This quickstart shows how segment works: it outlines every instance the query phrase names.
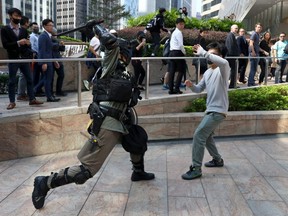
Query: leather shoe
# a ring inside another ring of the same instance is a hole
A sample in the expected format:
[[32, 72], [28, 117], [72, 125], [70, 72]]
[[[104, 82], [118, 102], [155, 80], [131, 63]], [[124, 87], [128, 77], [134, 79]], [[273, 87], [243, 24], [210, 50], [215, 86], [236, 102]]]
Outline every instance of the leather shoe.
[[42, 97], [46, 96], [44, 92], [38, 92], [34, 94], [36, 97]]
[[60, 96], [64, 97], [67, 96], [67, 93], [66, 93], [62, 91], [63, 92], [60, 92], [56, 93], [56, 96]]
[[15, 108], [16, 106], [16, 104], [17, 103], [13, 102], [11, 103], [7, 106], [7, 110], [10, 110]]
[[24, 95], [19, 95], [17, 98], [18, 101], [28, 101], [29, 99], [27, 95], [26, 94]]
[[47, 102], [59, 102], [60, 100], [60, 98], [50, 97], [48, 99], [47, 97]]
[[167, 93], [172, 94], [182, 94], [183, 92], [179, 90], [175, 90], [175, 88], [172, 92], [171, 90]]
[[29, 104], [30, 105], [40, 105], [44, 103], [41, 101], [39, 101], [35, 99], [34, 99], [30, 101]]

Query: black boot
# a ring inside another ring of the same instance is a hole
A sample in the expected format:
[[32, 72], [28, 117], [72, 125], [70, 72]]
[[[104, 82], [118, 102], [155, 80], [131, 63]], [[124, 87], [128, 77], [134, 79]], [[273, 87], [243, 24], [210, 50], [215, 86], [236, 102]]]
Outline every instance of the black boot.
[[79, 166], [80, 170], [78, 174], [77, 174], [73, 177], [68, 176], [68, 171], [69, 167], [65, 168], [61, 173], [62, 174], [57, 173], [53, 173], [52, 172], [50, 176], [37, 176], [34, 181], [34, 189], [32, 193], [32, 201], [35, 208], [38, 209], [42, 208], [44, 206], [45, 198], [47, 194], [47, 193], [50, 189], [54, 188], [74, 182], [77, 184], [83, 184], [88, 178], [92, 177], [90, 172], [87, 170], [81, 165], [82, 166]]
[[[32, 201], [35, 208], [38, 209], [42, 208], [44, 206], [45, 198], [47, 194], [51, 187], [52, 188], [58, 187], [67, 184], [72, 183], [72, 181], [69, 181], [70, 178], [67, 178], [66, 174], [61, 177], [58, 176], [58, 173], [51, 173], [51, 175], [49, 176], [37, 176], [34, 180], [34, 189], [32, 193]], [[68, 168], [67, 167], [64, 172], [67, 172], [66, 169], [68, 170]]]
[[48, 185], [47, 184], [48, 176], [37, 176], [34, 180], [34, 189], [32, 193], [32, 201], [35, 208], [38, 209], [42, 208], [44, 206], [45, 198], [49, 189]]
[[131, 176], [131, 180], [133, 181], [150, 180], [154, 179], [155, 177], [156, 176], [152, 173], [148, 173], [144, 171], [144, 160], [139, 161], [141, 162], [136, 163], [132, 162], [133, 166], [133, 172]]

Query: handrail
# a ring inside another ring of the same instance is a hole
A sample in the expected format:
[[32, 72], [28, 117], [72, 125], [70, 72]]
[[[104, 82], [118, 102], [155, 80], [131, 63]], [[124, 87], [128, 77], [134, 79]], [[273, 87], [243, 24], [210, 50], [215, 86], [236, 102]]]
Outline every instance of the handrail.
[[[82, 107], [81, 88], [81, 62], [92, 61], [101, 61], [104, 59], [100, 58], [78, 58], [64, 57], [66, 58], [48, 59], [15, 59], [11, 60], [11, 59], [0, 60], [0, 64], [15, 63], [21, 63], [44, 62], [53, 62], [57, 61], [62, 62], [77, 62], [78, 64], [78, 71], [77, 78], [78, 76], [77, 89], [77, 101], [78, 107]], [[196, 83], [200, 82], [199, 81], [198, 79], [200, 75], [200, 59], [207, 59], [204, 57], [200, 57], [196, 56], [198, 57], [132, 57], [132, 60], [146, 60], [146, 64], [147, 68], [146, 67], [145, 92], [145, 99], [149, 99], [149, 91], [150, 69], [150, 60], [160, 60], [164, 59], [166, 60], [177, 59], [181, 59], [190, 60], [197, 59], [198, 61], [198, 73], [196, 77]], [[263, 59], [266, 61], [265, 74], [264, 83], [267, 84], [268, 72], [268, 67], [269, 60], [273, 57], [240, 57], [234, 56], [236, 57], [227, 57], [224, 59], [235, 59], [236, 61], [236, 65], [235, 82], [237, 81], [237, 77], [239, 64], [239, 59]], [[234, 84], [235, 88], [237, 88], [236, 83]]]

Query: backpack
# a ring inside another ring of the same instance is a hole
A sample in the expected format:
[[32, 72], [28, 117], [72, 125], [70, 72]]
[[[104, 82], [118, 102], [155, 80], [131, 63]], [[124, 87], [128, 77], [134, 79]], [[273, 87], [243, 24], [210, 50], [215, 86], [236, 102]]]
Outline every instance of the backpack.
[[[169, 57], [170, 49], [170, 38], [168, 38], [165, 42], [163, 49], [163, 57]], [[167, 65], [169, 60], [165, 59], [162, 59], [162, 63], [163, 65]]]
[[287, 43], [284, 49], [284, 53], [287, 54], [288, 54], [288, 45]]
[[153, 31], [157, 26], [157, 21], [158, 21], [157, 17], [155, 17], [149, 21], [146, 26], [146, 30], [151, 31]]

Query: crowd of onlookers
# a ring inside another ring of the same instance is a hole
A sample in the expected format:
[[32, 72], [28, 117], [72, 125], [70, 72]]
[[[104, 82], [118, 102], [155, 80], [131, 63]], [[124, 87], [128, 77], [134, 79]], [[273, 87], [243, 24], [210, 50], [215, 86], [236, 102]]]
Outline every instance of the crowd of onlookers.
[[[22, 12], [16, 8], [12, 8], [7, 11], [11, 22], [7, 25], [2, 27], [1, 32], [1, 36], [3, 47], [7, 50], [8, 58], [11, 59], [44, 59], [61, 58], [60, 52], [65, 51], [65, 46], [63, 41], [58, 41], [56, 37], [57, 31], [54, 27], [54, 22], [50, 19], [44, 19], [42, 22], [43, 32], [39, 35], [39, 25], [35, 22], [30, 23], [28, 17], [22, 15]], [[29, 101], [29, 105], [40, 105], [44, 102], [36, 99], [35, 96], [46, 96], [48, 102], [56, 102], [60, 101], [60, 98], [55, 98], [68, 95], [62, 89], [64, 77], [64, 67], [62, 62], [55, 61], [53, 62], [36, 62], [26, 63], [22, 62], [10, 63], [8, 65], [9, 74], [8, 93], [10, 102], [7, 107], [8, 110], [16, 108], [15, 95], [16, 84], [18, 84], [18, 88], [17, 101]], [[55, 71], [57, 74], [56, 89], [53, 91], [54, 73]], [[16, 79], [19, 69], [19, 78], [17, 83], [17, 79]]]
[[[229, 59], [229, 64], [231, 68], [230, 88], [234, 88], [237, 87], [235, 77], [237, 77], [237, 72], [239, 73], [239, 77], [238, 81], [245, 84], [247, 81], [245, 77], [246, 68], [248, 63], [248, 56], [250, 63], [250, 69], [248, 75], [248, 86], [255, 86], [260, 85], [264, 82], [266, 68], [270, 69], [267, 75], [269, 75], [271, 79], [274, 78], [276, 83], [281, 83], [285, 82], [283, 78], [284, 73], [288, 56], [288, 53], [285, 52], [285, 48], [288, 43], [285, 39], [286, 35], [284, 32], [281, 32], [278, 39], [271, 39], [271, 33], [267, 31], [261, 35], [262, 27], [261, 23], [257, 23], [254, 30], [249, 38], [246, 38], [245, 29], [241, 28], [238, 30], [238, 25], [232, 25], [231, 30], [226, 39], [226, 43], [225, 44], [228, 50], [228, 57], [247, 57], [245, 58], [239, 58], [239, 64], [238, 71], [236, 71], [236, 59]], [[260, 71], [259, 76], [257, 75], [258, 65], [259, 65]], [[286, 82], [288, 81], [288, 77], [286, 75]], [[258, 83], [255, 83], [255, 80], [258, 80]]]

